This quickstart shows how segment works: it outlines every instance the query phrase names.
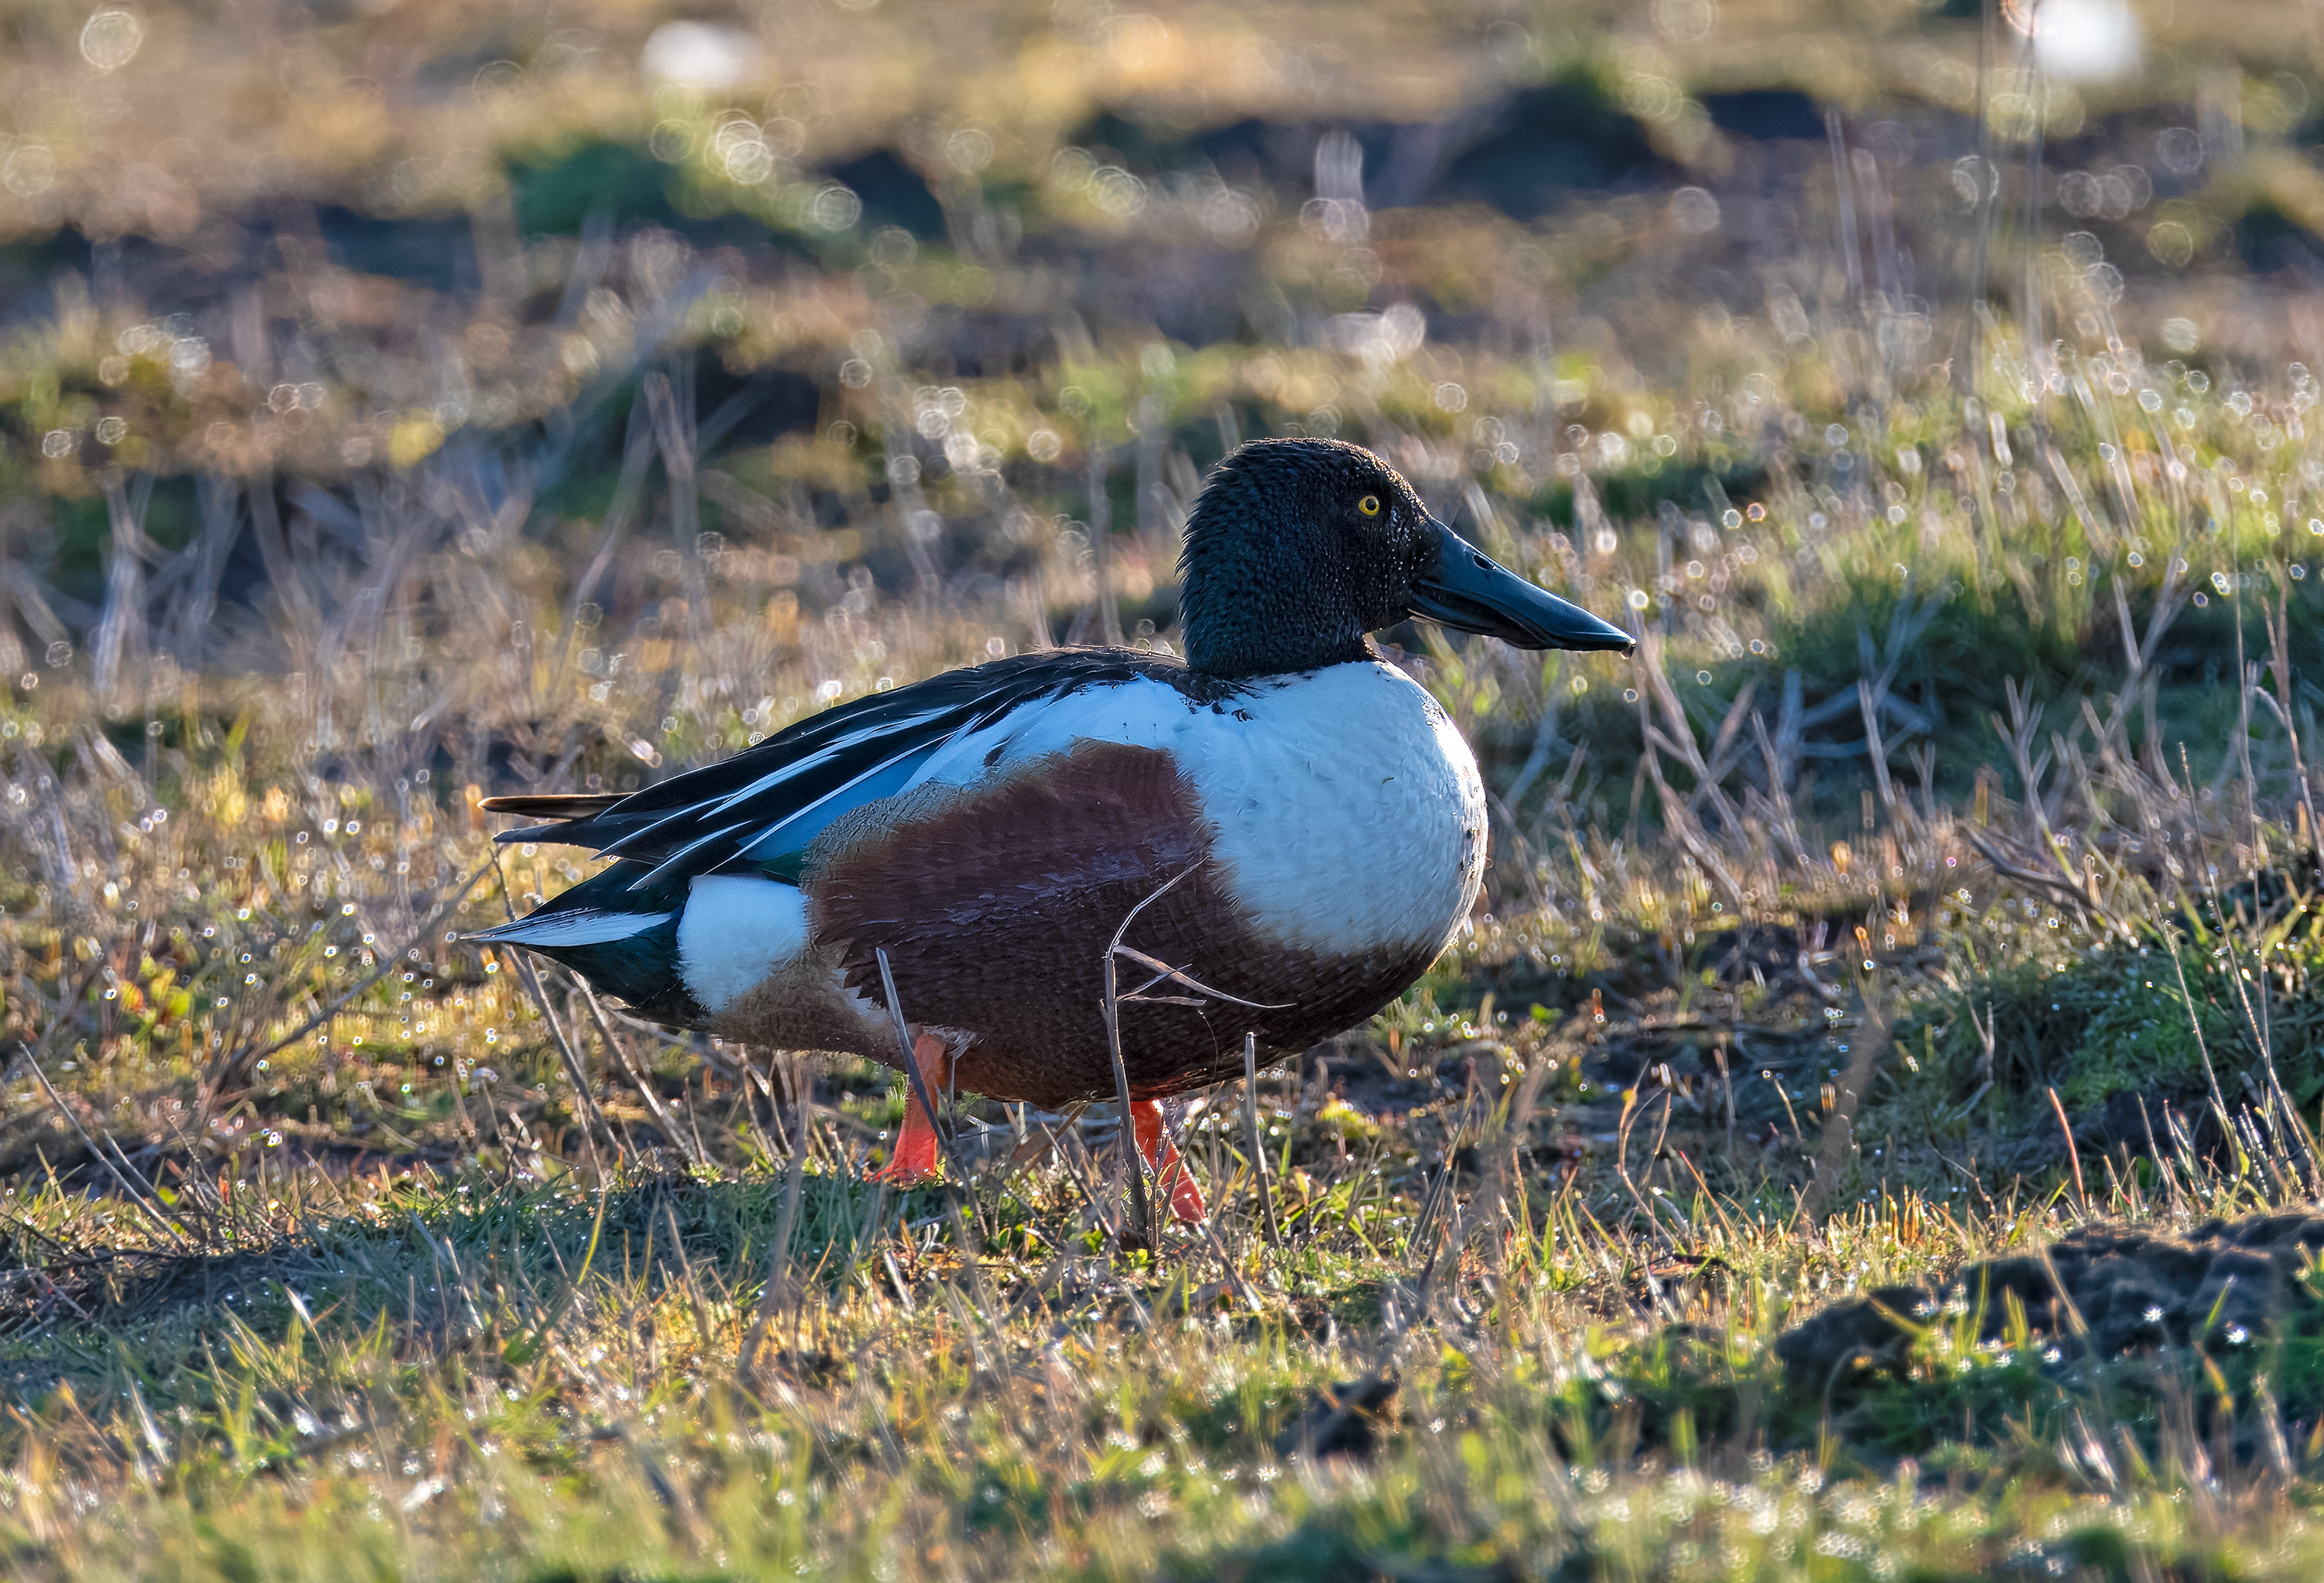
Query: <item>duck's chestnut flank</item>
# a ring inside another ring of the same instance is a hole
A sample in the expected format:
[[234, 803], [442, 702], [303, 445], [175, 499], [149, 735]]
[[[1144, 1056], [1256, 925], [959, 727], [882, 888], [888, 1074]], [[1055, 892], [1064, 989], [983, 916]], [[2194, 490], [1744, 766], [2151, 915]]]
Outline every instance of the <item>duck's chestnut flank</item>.
[[[1434, 520], [1404, 478], [1369, 450], [1333, 440], [1277, 440], [1244, 446], [1213, 472], [1188, 524], [1180, 596], [1186, 660], [1130, 650], [1059, 649], [956, 671], [813, 716], [737, 757], [625, 797], [488, 799], [487, 809], [567, 820], [503, 837], [572, 842], [615, 861], [529, 916], [483, 936], [555, 956], [653, 1017], [757, 1044], [844, 1052], [903, 1064], [878, 964], [884, 952], [923, 1071], [944, 1086], [1053, 1106], [1114, 1092], [1100, 1004], [1102, 953], [1132, 908], [1168, 887], [1133, 923], [1123, 943], [1219, 993], [1124, 1006], [1120, 1025], [1142, 1148], [1167, 1154], [1152, 1100], [1237, 1071], [1247, 1031], [1277, 1056], [1373, 1016], [1425, 970], [1475, 902], [1485, 856], [1484, 793], [1469, 750], [1426, 692], [1376, 657], [1367, 634], [1416, 614], [1528, 647], [1628, 649], [1629, 636], [1497, 566]], [[915, 1181], [936, 1164], [931, 1118], [913, 1103], [889, 1173]], [[1182, 1216], [1201, 1210], [1189, 1183], [1171, 1196]]]

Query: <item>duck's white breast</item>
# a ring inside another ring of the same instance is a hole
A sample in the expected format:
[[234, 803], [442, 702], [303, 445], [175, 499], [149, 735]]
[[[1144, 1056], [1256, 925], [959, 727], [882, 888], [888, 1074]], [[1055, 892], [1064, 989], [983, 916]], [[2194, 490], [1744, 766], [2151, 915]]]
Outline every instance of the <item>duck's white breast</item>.
[[966, 786], [1092, 740], [1166, 750], [1195, 795], [1210, 831], [1211, 853], [1233, 897], [1258, 929], [1284, 945], [1333, 954], [1442, 944], [1469, 912], [1480, 884], [1487, 844], [1484, 793], [1471, 753], [1440, 705], [1418, 685], [1383, 663], [1357, 662], [1256, 683], [1252, 691], [1217, 706], [1195, 704], [1165, 681], [1147, 679], [1085, 689], [964, 736], [929, 762], [922, 779]]
[[1471, 753], [1440, 705], [1419, 686], [1385, 664], [1351, 663], [1266, 686], [1242, 705], [1250, 720], [1206, 715], [1179, 760], [1213, 827], [1213, 855], [1258, 928], [1286, 944], [1331, 954], [1443, 943], [1466, 916], [1480, 888], [1486, 850], [1485, 796]]

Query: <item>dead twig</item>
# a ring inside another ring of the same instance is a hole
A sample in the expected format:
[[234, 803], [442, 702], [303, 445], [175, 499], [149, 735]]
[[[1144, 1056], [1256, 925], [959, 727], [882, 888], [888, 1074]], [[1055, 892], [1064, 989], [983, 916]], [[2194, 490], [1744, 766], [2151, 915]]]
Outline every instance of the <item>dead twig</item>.
[[627, 1074], [666, 1139], [694, 1165], [707, 1165], [710, 1162], [696, 1143], [683, 1135], [652, 1083], [650, 1072], [641, 1071], [626, 1046], [616, 1038], [596, 997], [585, 979], [572, 974], [606, 1050]]
[[2078, 1211], [2086, 1221], [2089, 1218], [2090, 1210], [2077, 1146], [2071, 1127], [2054, 1086], [2047, 1086], [2045, 1090], [2067, 1146], [2074, 1185]]
[[1245, 1087], [1242, 1109], [1249, 1139], [1256, 1189], [1262, 1208], [1265, 1230], [1271, 1246], [1280, 1247], [1283, 1241], [1267, 1173], [1264, 1144], [1259, 1123], [1256, 1091], [1257, 1072], [1255, 1035], [1247, 1032], [1244, 1049]]
[[63, 1115], [90, 1154], [94, 1155], [147, 1222], [182, 1250], [191, 1247], [180, 1231], [150, 1201], [145, 1192], [141, 1192], [122, 1168], [98, 1146], [75, 1112], [53, 1088], [30, 1047], [20, 1041], [18, 1048], [22, 1057], [51, 1103]]
[[[1120, 1113], [1121, 1140], [1128, 1163], [1133, 1216], [1146, 1246], [1154, 1247], [1159, 1241], [1155, 1206], [1148, 1194], [1142, 1160], [1136, 1143], [1132, 1097], [1120, 1036], [1119, 1008], [1123, 1003], [1201, 1006], [1204, 996], [1255, 1009], [1278, 1009], [1282, 1007], [1262, 1005], [1213, 989], [1169, 964], [1123, 944], [1128, 928], [1145, 909], [1196, 872], [1202, 866], [1200, 860], [1160, 885], [1125, 913], [1102, 959], [1102, 985], [1101, 1008]], [[1151, 971], [1153, 976], [1127, 996], [1119, 993], [1117, 962], [1122, 956]], [[1194, 990], [1194, 997], [1151, 995], [1148, 991], [1167, 981]]]
[[[942, 1124], [926, 1073], [921, 1071], [910, 1029], [903, 1011], [889, 957], [883, 948], [874, 948], [883, 991], [900, 1043], [906, 1074], [914, 1100], [924, 1110], [952, 1169], [952, 1178], [942, 1184], [949, 1201], [958, 1191], [954, 1183], [964, 1184], [967, 1180], [966, 1165], [957, 1150], [955, 1139]], [[971, 1201], [981, 1238], [985, 1229], [982, 1210]], [[963, 1256], [973, 1261], [977, 1250], [964, 1246]]]
[[484, 872], [496, 867], [497, 852], [462, 879], [456, 888], [419, 928], [402, 948], [382, 953], [374, 971], [290, 1033], [257, 1051], [245, 1046], [222, 1054], [203, 1079], [196, 1118], [197, 1127], [206, 1121], [210, 1109], [226, 1081], [247, 1063], [267, 1058], [294, 1044], [327, 1022], [400, 966], [406, 952], [416, 947], [460, 906]]

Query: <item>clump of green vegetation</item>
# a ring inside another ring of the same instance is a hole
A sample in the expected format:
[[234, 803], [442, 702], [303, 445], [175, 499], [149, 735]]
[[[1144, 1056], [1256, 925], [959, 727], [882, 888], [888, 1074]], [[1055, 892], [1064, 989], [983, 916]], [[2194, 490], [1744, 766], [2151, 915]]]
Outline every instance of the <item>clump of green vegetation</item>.
[[2190, 909], [2169, 921], [2098, 941], [2061, 959], [2043, 952], [1997, 962], [1899, 1031], [1907, 1048], [1934, 1053], [1928, 1077], [1968, 1100], [1989, 1085], [1997, 1100], [2017, 1100], [2021, 1119], [2048, 1127], [2048, 1088], [2076, 1111], [2096, 1109], [2118, 1094], [2146, 1096], [2159, 1129], [2162, 1102], [2210, 1098], [2214, 1075], [2223, 1097], [2234, 1104], [2278, 1082], [2293, 1103], [2310, 1109], [2324, 1094], [2324, 916], [2300, 900], [2283, 905], [2273, 917], [2209, 927]]

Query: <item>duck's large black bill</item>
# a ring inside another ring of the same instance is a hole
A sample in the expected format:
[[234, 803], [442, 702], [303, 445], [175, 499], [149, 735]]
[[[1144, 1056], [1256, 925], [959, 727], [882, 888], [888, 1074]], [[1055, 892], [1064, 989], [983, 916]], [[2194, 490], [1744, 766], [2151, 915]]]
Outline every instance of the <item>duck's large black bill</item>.
[[1631, 652], [1637, 641], [1628, 633], [1500, 566], [1441, 523], [1435, 525], [1439, 553], [1436, 568], [1417, 581], [1408, 612], [1462, 631], [1494, 637], [1518, 648]]

